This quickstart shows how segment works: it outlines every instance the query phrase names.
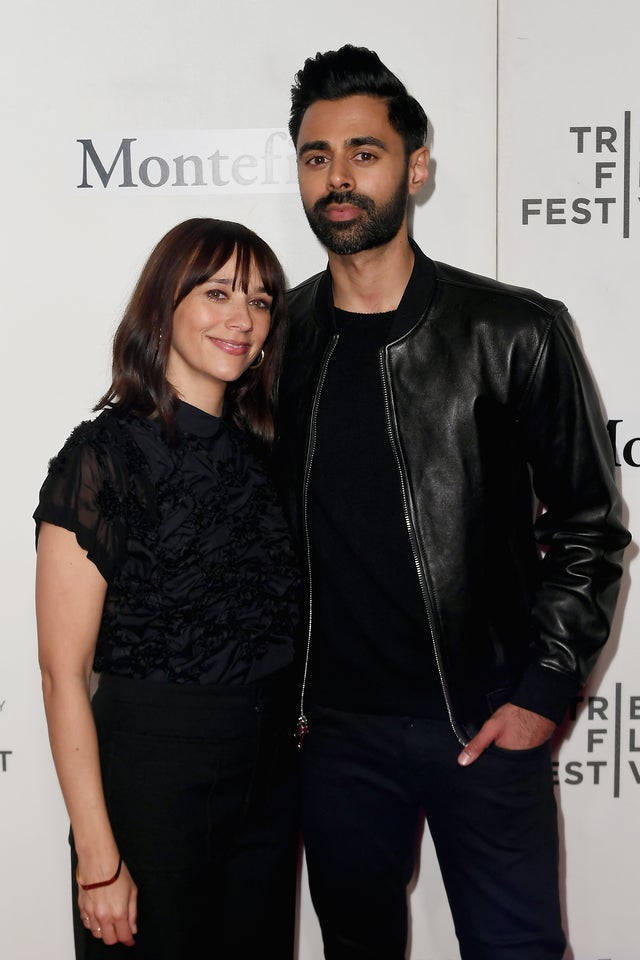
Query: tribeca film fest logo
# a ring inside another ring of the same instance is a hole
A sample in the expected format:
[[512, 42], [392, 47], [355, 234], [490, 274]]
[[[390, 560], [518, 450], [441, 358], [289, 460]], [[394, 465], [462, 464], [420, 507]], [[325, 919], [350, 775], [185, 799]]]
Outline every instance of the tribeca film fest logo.
[[74, 165], [74, 187], [95, 195], [106, 192], [125, 194], [176, 194], [289, 193], [297, 192], [297, 173], [295, 151], [288, 135], [283, 129], [253, 129], [202, 130], [147, 133], [122, 138], [105, 136], [77, 140], [75, 144]]
[[571, 786], [586, 785], [608, 792], [614, 798], [619, 798], [626, 787], [640, 787], [640, 695], [628, 692], [628, 687], [616, 682], [613, 696], [579, 696], [571, 706], [569, 718], [570, 724], [580, 717], [583, 742], [580, 760], [575, 758], [576, 744], [572, 740], [566, 744], [572, 752], [572, 759], [561, 758], [554, 761], [554, 783]]
[[622, 238], [628, 239], [630, 235], [632, 211], [637, 209], [640, 202], [640, 158], [637, 151], [633, 154], [632, 147], [637, 139], [632, 133], [632, 111], [626, 111], [614, 125], [598, 125], [578, 124], [567, 128], [567, 143], [572, 146], [577, 156], [576, 178], [584, 195], [578, 196], [528, 197], [522, 199], [522, 225], [527, 226], [537, 223], [550, 226], [574, 224], [581, 226], [590, 224], [607, 225], [619, 231]]
[[[5, 749], [0, 749], [0, 776], [8, 771], [9, 762], [9, 758], [12, 754], [13, 751]], [[0, 702], [0, 717], [1, 717], [7, 701], [3, 699]]]

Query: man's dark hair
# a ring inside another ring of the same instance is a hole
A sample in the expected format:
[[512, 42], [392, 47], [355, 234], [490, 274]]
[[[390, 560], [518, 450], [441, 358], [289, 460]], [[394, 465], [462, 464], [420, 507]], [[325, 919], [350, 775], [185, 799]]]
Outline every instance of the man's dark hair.
[[291, 107], [289, 130], [294, 146], [297, 142], [303, 116], [308, 107], [318, 100], [335, 100], [354, 95], [366, 95], [378, 97], [387, 102], [389, 122], [403, 139], [407, 155], [426, 143], [428, 124], [426, 113], [416, 99], [409, 95], [405, 86], [382, 62], [376, 53], [364, 47], [357, 47], [348, 44], [336, 51], [318, 52], [315, 57], [306, 60], [302, 69], [297, 72], [291, 91]]

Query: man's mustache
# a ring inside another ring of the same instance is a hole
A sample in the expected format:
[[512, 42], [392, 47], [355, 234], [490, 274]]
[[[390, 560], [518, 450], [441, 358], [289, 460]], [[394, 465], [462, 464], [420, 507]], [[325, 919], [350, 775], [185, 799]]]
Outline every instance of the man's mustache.
[[332, 191], [325, 196], [319, 199], [314, 205], [313, 209], [315, 213], [323, 212], [328, 206], [336, 204], [346, 204], [351, 206], [358, 207], [370, 213], [375, 210], [375, 204], [369, 197], [350, 191]]

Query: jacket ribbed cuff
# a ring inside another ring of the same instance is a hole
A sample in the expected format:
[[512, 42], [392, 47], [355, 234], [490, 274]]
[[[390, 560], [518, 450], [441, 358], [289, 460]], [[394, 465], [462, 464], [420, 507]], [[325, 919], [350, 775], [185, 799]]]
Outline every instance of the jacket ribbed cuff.
[[530, 710], [548, 718], [557, 724], [561, 722], [570, 703], [578, 694], [580, 687], [574, 676], [536, 663], [527, 667], [519, 683], [509, 699], [514, 705]]

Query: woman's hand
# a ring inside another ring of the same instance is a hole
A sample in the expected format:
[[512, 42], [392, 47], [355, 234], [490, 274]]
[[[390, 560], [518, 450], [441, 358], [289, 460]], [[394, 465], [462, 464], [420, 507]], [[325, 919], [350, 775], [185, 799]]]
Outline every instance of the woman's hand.
[[133, 946], [137, 927], [137, 888], [124, 862], [118, 878], [113, 884], [87, 891], [79, 887], [78, 905], [84, 926], [91, 931], [94, 937], [102, 939], [105, 944], [112, 945], [119, 942], [127, 946]]

